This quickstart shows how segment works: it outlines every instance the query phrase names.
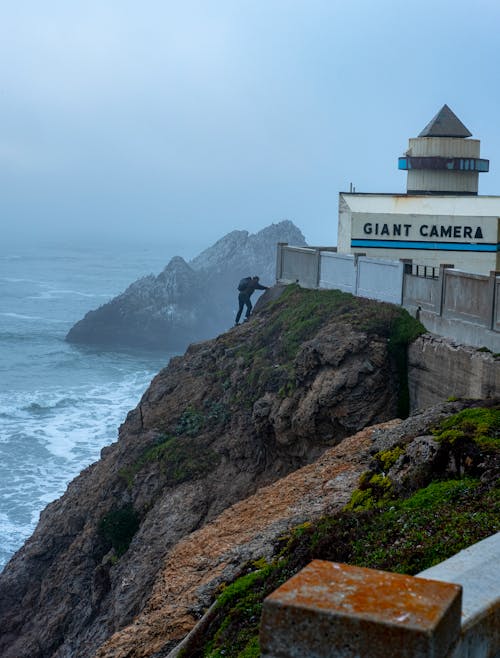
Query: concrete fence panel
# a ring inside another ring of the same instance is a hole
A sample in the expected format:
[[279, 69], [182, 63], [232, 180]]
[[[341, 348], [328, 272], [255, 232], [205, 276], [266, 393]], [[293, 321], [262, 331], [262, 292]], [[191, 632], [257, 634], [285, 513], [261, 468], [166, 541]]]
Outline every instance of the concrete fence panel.
[[336, 289], [349, 293], [356, 294], [356, 265], [354, 256], [346, 254], [339, 254], [321, 251], [320, 254], [320, 276], [319, 287], [326, 289]]
[[495, 278], [494, 302], [495, 306], [494, 305], [493, 326], [493, 330], [500, 333], [500, 278]]
[[282, 246], [280, 282], [287, 283], [297, 282], [302, 286], [308, 288], [315, 288], [318, 286], [319, 268], [319, 251], [313, 249]]
[[411, 307], [419, 307], [423, 310], [438, 313], [440, 312], [441, 289], [442, 283], [440, 279], [425, 278], [420, 276], [416, 276], [411, 274], [405, 274], [404, 278], [403, 295], [403, 305]]
[[360, 296], [396, 304], [402, 304], [403, 277], [404, 267], [403, 263], [399, 261], [389, 261], [380, 259], [365, 257], [358, 258], [358, 268], [357, 295]]
[[492, 299], [490, 295], [490, 277], [478, 274], [467, 273], [456, 270], [444, 270], [442, 314], [446, 318], [451, 318], [483, 325], [490, 329], [492, 306]]

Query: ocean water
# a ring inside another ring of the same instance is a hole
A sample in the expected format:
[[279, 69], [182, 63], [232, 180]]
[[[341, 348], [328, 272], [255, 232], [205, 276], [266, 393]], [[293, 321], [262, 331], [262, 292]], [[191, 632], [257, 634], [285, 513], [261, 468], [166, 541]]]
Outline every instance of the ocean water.
[[33, 531], [42, 509], [65, 491], [67, 483], [98, 458], [102, 447], [116, 440], [118, 427], [130, 409], [134, 408], [154, 375], [167, 364], [171, 354], [109, 351], [71, 345], [63, 340], [69, 328], [88, 311], [108, 301], [140, 276], [161, 271], [171, 256], [158, 246], [74, 246], [14, 247], [0, 245], [0, 569]]

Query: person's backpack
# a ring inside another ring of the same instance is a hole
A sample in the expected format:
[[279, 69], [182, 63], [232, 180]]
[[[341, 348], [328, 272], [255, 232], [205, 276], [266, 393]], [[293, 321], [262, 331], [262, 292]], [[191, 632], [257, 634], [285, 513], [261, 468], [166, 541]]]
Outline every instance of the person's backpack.
[[241, 292], [246, 290], [251, 280], [251, 277], [245, 277], [240, 280], [237, 290]]

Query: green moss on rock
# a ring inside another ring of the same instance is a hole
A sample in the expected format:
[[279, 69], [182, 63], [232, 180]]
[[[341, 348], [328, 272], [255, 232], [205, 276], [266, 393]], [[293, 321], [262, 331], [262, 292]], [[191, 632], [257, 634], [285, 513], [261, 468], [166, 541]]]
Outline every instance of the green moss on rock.
[[400, 456], [405, 455], [405, 449], [399, 446], [395, 446], [394, 448], [376, 453], [374, 459], [377, 463], [381, 471], [385, 473], [396, 463]]
[[121, 508], [116, 508], [112, 510], [102, 518], [98, 526], [98, 533], [109, 549], [113, 548], [117, 557], [121, 557], [127, 550], [134, 535], [139, 527], [139, 516], [129, 503]]
[[456, 473], [473, 473], [478, 470], [478, 465], [486, 458], [500, 449], [500, 409], [497, 404], [489, 408], [479, 407], [466, 409], [442, 421], [438, 427], [433, 430], [433, 434], [443, 449], [453, 461]]
[[248, 369], [246, 389], [240, 391], [241, 401], [250, 400], [250, 405], [266, 391], [275, 391], [284, 397], [295, 392], [297, 379], [294, 364], [294, 360], [302, 344], [313, 337], [327, 322], [347, 323], [355, 330], [387, 339], [389, 353], [394, 360], [399, 382], [399, 414], [403, 417], [408, 414], [409, 402], [407, 379], [407, 345], [426, 330], [423, 325], [409, 315], [402, 307], [357, 297], [337, 290], [316, 290], [302, 289], [296, 283], [286, 287], [281, 296], [266, 308], [266, 320], [249, 340], [237, 348], [236, 355], [243, 359], [244, 367]]
[[159, 464], [160, 472], [166, 481], [166, 486], [179, 484], [187, 480], [195, 479], [204, 476], [218, 464], [220, 456], [203, 442], [194, 439], [188, 436], [165, 437], [161, 442], [145, 451], [138, 461], [130, 467], [121, 471], [121, 475], [132, 487], [135, 476], [150, 464], [155, 463]]
[[257, 655], [260, 614], [263, 599], [313, 559], [323, 559], [409, 574], [415, 574], [448, 558], [464, 548], [500, 530], [500, 489], [498, 485], [483, 483], [478, 479], [464, 478], [431, 483], [405, 500], [394, 500], [379, 507], [361, 511], [345, 510], [338, 514], [302, 524], [276, 543], [274, 559], [255, 570], [254, 563], [247, 566], [251, 571], [223, 589], [217, 603], [217, 614], [202, 642], [188, 654], [193, 657], [221, 657], [240, 658]]
[[470, 440], [480, 447], [494, 450], [500, 448], [500, 408], [496, 406], [490, 408], [479, 407], [465, 409], [458, 413], [444, 420], [440, 423], [439, 427], [433, 430], [436, 440], [453, 445], [460, 441]]

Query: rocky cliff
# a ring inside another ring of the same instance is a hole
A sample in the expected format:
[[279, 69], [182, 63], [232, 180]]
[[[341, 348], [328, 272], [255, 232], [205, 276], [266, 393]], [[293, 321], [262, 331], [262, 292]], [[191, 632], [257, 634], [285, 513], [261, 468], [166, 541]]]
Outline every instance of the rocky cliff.
[[324, 450], [366, 426], [396, 416], [400, 390], [397, 365], [390, 351], [409, 316], [399, 308], [359, 299], [334, 291], [308, 291], [292, 286], [246, 323], [211, 341], [191, 346], [183, 357], [176, 357], [154, 380], [140, 402], [121, 427], [118, 442], [102, 451], [102, 458], [73, 481], [63, 497], [46, 508], [33, 535], [5, 568], [0, 583], [1, 655], [13, 657], [89, 656], [113, 633], [130, 623], [150, 598], [158, 573], [177, 541], [214, 519], [229, 506], [318, 457]]
[[[135, 657], [164, 658], [205, 615], [224, 583], [255, 568], [253, 561], [272, 560], [283, 536], [299, 523], [339, 511], [357, 492], [362, 474], [374, 470], [355, 500], [361, 505], [388, 492], [386, 473], [391, 468], [391, 490], [411, 490], [446, 470], [451, 456], [428, 437], [431, 426], [465, 406], [454, 402], [401, 422], [394, 419], [405, 395], [405, 346], [422, 328], [401, 308], [353, 297], [336, 291], [313, 291], [291, 286], [265, 292], [268, 301], [248, 322], [208, 342], [192, 345], [183, 357], [174, 358], [157, 377], [121, 427], [118, 441], [102, 451], [101, 459], [72, 482], [63, 497], [47, 506], [33, 535], [7, 565], [0, 578], [0, 654], [6, 658], [131, 658]], [[480, 451], [455, 462], [488, 473]], [[489, 482], [499, 470], [494, 459], [489, 465]], [[372, 463], [377, 454], [385, 454], [377, 472]], [[184, 655], [198, 655], [190, 649]]]
[[232, 231], [188, 263], [180, 257], [173, 258], [158, 276], [150, 275], [135, 282], [121, 294], [97, 309], [90, 312], [72, 327], [67, 336], [68, 342], [114, 347], [126, 346], [173, 351], [185, 349], [189, 343], [214, 336], [232, 326], [237, 306], [237, 284], [243, 276], [258, 275], [267, 286], [275, 282], [276, 244], [281, 241], [299, 245], [305, 245], [304, 236], [292, 222], [287, 220], [269, 226], [255, 234], [250, 234], [246, 231]]

